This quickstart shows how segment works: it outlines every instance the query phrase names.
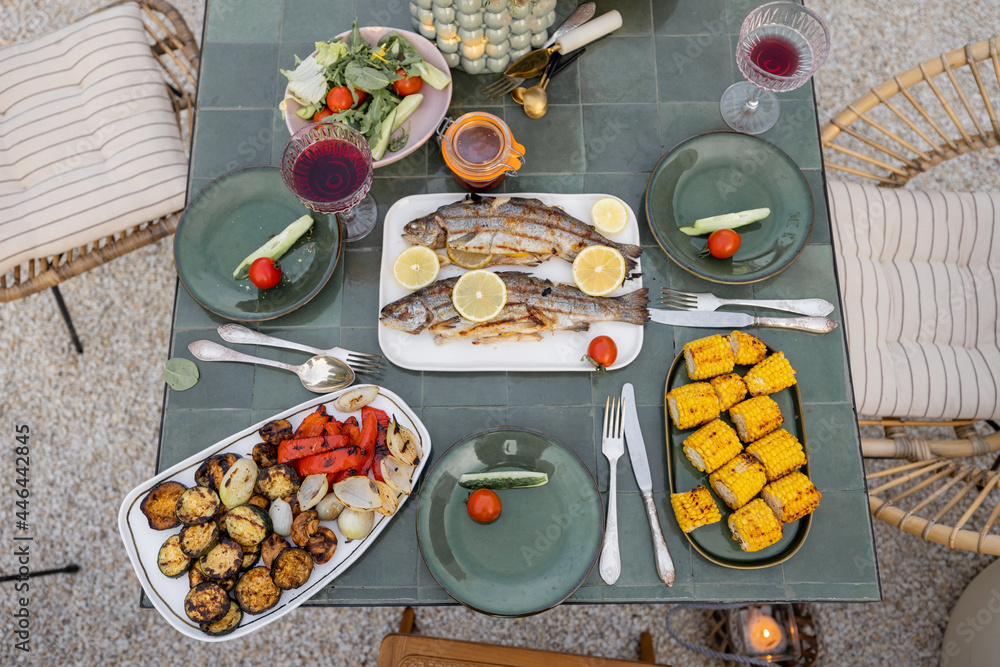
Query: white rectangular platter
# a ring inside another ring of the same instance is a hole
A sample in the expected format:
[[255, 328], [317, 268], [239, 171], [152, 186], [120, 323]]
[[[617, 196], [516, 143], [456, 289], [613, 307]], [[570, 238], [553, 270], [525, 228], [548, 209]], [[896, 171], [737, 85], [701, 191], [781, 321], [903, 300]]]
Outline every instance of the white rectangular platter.
[[[320, 591], [362, 556], [396, 515], [386, 516], [376, 513], [373, 531], [364, 539], [347, 542], [334, 521], [321, 522], [337, 535], [338, 545], [333, 558], [325, 564], [315, 566], [312, 574], [304, 586], [297, 589], [283, 591], [276, 606], [259, 615], [245, 614], [239, 627], [232, 633], [221, 636], [208, 636], [184, 614], [184, 598], [190, 589], [187, 575], [172, 580], [158, 571], [157, 560], [158, 550], [168, 537], [178, 532], [180, 527], [161, 531], [152, 530], [140, 509], [140, 502], [154, 486], [165, 480], [175, 480], [188, 487], [195, 486], [194, 475], [201, 462], [211, 455], [230, 452], [249, 458], [254, 445], [262, 441], [257, 431], [270, 419], [287, 419], [295, 429], [319, 404], [326, 404], [328, 414], [342, 421], [352, 415], [339, 412], [333, 406], [333, 401], [345, 390], [318, 397], [252, 426], [211, 446], [136, 487], [123, 500], [119, 513], [119, 530], [137, 577], [154, 606], [173, 627], [188, 637], [207, 642], [226, 641], [244, 636], [287, 614]], [[379, 394], [370, 406], [381, 409], [414, 432], [420, 440], [424, 454], [413, 473], [414, 483], [430, 458], [431, 444], [430, 435], [420, 420], [399, 396], [380, 387]], [[399, 500], [400, 509], [409, 496], [404, 495]], [[354, 414], [360, 420], [360, 411]]]
[[[544, 332], [542, 340], [507, 341], [489, 344], [476, 344], [469, 341], [448, 341], [438, 344], [428, 331], [415, 335], [378, 325], [379, 345], [388, 359], [398, 366], [413, 370], [448, 371], [594, 371], [594, 366], [582, 359], [592, 338], [599, 335], [607, 335], [613, 338], [618, 347], [618, 358], [610, 369], [625, 367], [639, 355], [643, 340], [643, 327], [620, 322], [594, 323], [587, 332]], [[400, 236], [407, 223], [463, 198], [465, 193], [435, 193], [403, 197], [396, 201], [386, 214], [380, 277], [379, 308], [411, 293], [396, 281], [392, 272], [392, 264], [399, 253], [410, 245]], [[608, 195], [595, 193], [575, 194], [511, 193], [505, 196], [540, 199], [545, 205], [562, 207], [567, 213], [585, 222], [591, 219], [591, 208], [597, 200]], [[492, 272], [523, 271], [552, 281], [573, 284], [572, 265], [558, 257], [533, 267], [499, 266], [488, 267]], [[628, 214], [627, 226], [620, 232], [609, 237], [612, 241], [640, 245], [638, 225], [634, 211], [625, 203]], [[608, 296], [619, 296], [642, 288], [642, 279], [639, 275]], [[460, 275], [465, 269], [451, 265], [442, 268], [438, 280]], [[641, 257], [636, 260], [636, 273], [641, 273]]]

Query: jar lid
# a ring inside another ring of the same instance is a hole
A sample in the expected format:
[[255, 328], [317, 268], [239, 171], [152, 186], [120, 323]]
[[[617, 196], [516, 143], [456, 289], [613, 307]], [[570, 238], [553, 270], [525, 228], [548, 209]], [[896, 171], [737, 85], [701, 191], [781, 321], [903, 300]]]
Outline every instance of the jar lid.
[[442, 143], [442, 153], [447, 166], [458, 176], [471, 182], [488, 182], [509, 171], [516, 171], [523, 165], [524, 147], [515, 140], [505, 122], [494, 115], [484, 112], [470, 112], [460, 117], [446, 129]]

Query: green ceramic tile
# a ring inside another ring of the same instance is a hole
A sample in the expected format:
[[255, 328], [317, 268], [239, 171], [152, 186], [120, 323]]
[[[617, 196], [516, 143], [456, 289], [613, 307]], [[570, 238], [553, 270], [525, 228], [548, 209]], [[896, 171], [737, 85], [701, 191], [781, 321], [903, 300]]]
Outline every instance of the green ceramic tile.
[[[418, 178], [374, 178], [370, 193], [375, 200], [378, 208], [377, 217], [377, 223], [373, 230], [364, 238], [349, 244], [351, 251], [370, 250], [377, 251], [376, 262], [381, 263], [381, 252], [384, 236], [384, 220], [386, 214], [397, 199], [413, 194], [423, 194], [426, 190], [426, 181], [422, 176]], [[376, 267], [375, 276], [376, 286], [378, 281], [378, 267]]]
[[865, 492], [861, 489], [853, 491], [824, 491], [820, 506], [813, 512], [813, 525], [807, 538], [798, 552], [784, 564], [785, 578], [788, 583], [863, 583], [877, 580], [877, 570], [868, 501]]
[[775, 583], [752, 584], [732, 583], [698, 582], [694, 585], [696, 599], [702, 602], [758, 602], [782, 600], [789, 599], [790, 588], [779, 580]]
[[658, 35], [725, 35], [728, 31], [727, 13], [724, 0], [661, 0], [652, 3], [654, 32]]
[[207, 110], [199, 111], [196, 124], [191, 171], [194, 177], [214, 178], [240, 167], [270, 163], [273, 134], [273, 111], [269, 109], [241, 110]]
[[506, 194], [527, 193], [579, 193], [584, 192], [584, 175], [579, 173], [547, 174], [523, 174], [518, 173], [517, 177], [508, 177], [503, 184], [503, 189]]
[[409, 30], [413, 30], [411, 23], [411, 17], [407, 2], [396, 2], [391, 0], [378, 2], [367, 2], [361, 1], [357, 2], [356, 14], [360, 25], [369, 25], [386, 26]]
[[282, 112], [278, 109], [276, 104], [273, 114], [272, 127], [272, 143], [270, 159], [270, 164], [280, 167], [281, 159], [285, 147], [290, 137], [290, 133], [282, 116]]
[[[812, 86], [808, 82], [794, 90], [775, 93], [780, 101], [790, 100], [807, 100], [811, 101], [813, 98]], [[737, 58], [739, 38], [738, 34], [729, 35], [731, 45], [732, 59], [732, 69], [735, 81], [744, 81], [746, 78], [739, 68]]]
[[[707, 584], [711, 583], [726, 584], [771, 585], [783, 582], [784, 578], [781, 564], [763, 568], [751, 569], [725, 567], [712, 562], [695, 550], [693, 552], [696, 584]], [[698, 529], [703, 531], [718, 530], [728, 535], [732, 535], [728, 528], [718, 524], [710, 527], [706, 526]], [[687, 542], [687, 538], [681, 534], [681, 538]], [[674, 530], [679, 531], [674, 523]]]
[[711, 39], [692, 36], [655, 37], [656, 49], [656, 62], [659, 97], [660, 102], [687, 101], [718, 101], [725, 90], [733, 81], [730, 47], [728, 36], [721, 36]]
[[430, 433], [432, 441], [432, 454], [431, 465], [456, 443], [470, 434], [485, 429], [497, 427], [510, 424], [505, 407], [424, 407], [421, 412], [421, 418]]
[[359, 607], [382, 606], [397, 604], [409, 604], [417, 600], [417, 588], [413, 586], [401, 587], [397, 586], [387, 587], [378, 587], [369, 585], [361, 586], [341, 586], [337, 584], [343, 576], [347, 576], [347, 572], [308, 601], [304, 602], [304, 606], [355, 606]]
[[883, 598], [877, 578], [873, 583], [851, 584], [788, 584], [790, 599], [797, 600], [805, 600], [821, 602], [881, 602]]
[[652, 63], [654, 59], [654, 44], [651, 37], [612, 37], [589, 46], [580, 63], [581, 99], [584, 104], [593, 103], [604, 104], [642, 102], [656, 102], [656, 91], [648, 66], [636, 67], [636, 63]]
[[813, 482], [823, 494], [828, 490], [856, 490], [865, 488], [864, 472], [858, 440], [857, 421], [856, 413], [850, 404], [806, 404], [803, 409], [808, 443], [810, 467], [809, 474]]
[[753, 298], [753, 284], [727, 284], [711, 282], [689, 272], [671, 261], [669, 280], [669, 288], [691, 292], [709, 292], [720, 298]]
[[541, 405], [556, 406], [591, 405], [591, 386], [589, 374], [585, 372], [546, 373], [512, 372], [508, 374], [507, 405], [512, 406], [530, 406]]
[[540, 119], [530, 119], [522, 113], [514, 112], [508, 114], [506, 120], [515, 139], [525, 147], [526, 161], [518, 174], [577, 172], [584, 171], [582, 136], [580, 109], [577, 105], [550, 106], [548, 113]]
[[225, 2], [213, 3], [209, 13], [205, 36], [206, 42], [273, 42], [277, 40], [280, 29], [282, 5], [271, 0], [229, 0]]
[[[425, 605], [456, 605], [455, 600], [442, 588], [434, 582], [433, 585], [420, 585], [417, 589], [418, 604]], [[421, 562], [421, 566], [426, 572], [426, 569]], [[427, 576], [429, 579], [431, 576], [428, 571]]]
[[188, 328], [210, 328], [230, 321], [205, 309], [192, 298], [178, 281], [174, 317], [174, 328], [178, 330]]
[[[598, 603], [602, 601], [603, 597], [602, 592], [605, 587], [599, 577], [597, 564], [596, 563], [588, 578], [584, 583], [564, 604], [584, 603]], [[597, 574], [597, 580], [591, 584], [591, 578]]]
[[[647, 584], [658, 582], [650, 527], [643, 499], [639, 493], [618, 493], [619, 547], [623, 556], [621, 575], [614, 587]], [[687, 540], [676, 527], [668, 497], [662, 493], [654, 493], [654, 501], [660, 521], [660, 525], [675, 567], [675, 587], [691, 585], [695, 580], [692, 570], [691, 555]], [[632, 476], [630, 470], [620, 470], [619, 488], [624, 475]]]
[[498, 109], [502, 108], [504, 104], [503, 98], [491, 99], [481, 92], [482, 88], [494, 81], [497, 75], [487, 74], [473, 75], [453, 68], [451, 72], [453, 87], [451, 106], [448, 115], [456, 119], [461, 115], [473, 110], [481, 110], [496, 114]]
[[774, 144], [783, 151], [802, 169], [819, 169], [822, 165], [822, 158], [818, 133], [815, 108], [811, 100], [782, 100], [780, 107], [780, 115], [776, 125], [758, 137]]
[[599, 4], [597, 14], [600, 15], [612, 7], [622, 15], [622, 27], [613, 33], [615, 36], [648, 35], [652, 32], [652, 15], [650, 3], [645, 0], [617, 0], [607, 8]]
[[[450, 174], [427, 179], [427, 193], [434, 193], [449, 192], [460, 193], [468, 191], [452, 177]], [[494, 193], [500, 190], [499, 188], [493, 190]]]
[[[425, 145], [419, 146], [416, 150], [405, 157], [388, 165], [378, 168], [375, 172], [375, 179], [390, 178], [418, 178], [422, 179], [426, 176], [427, 166], [427, 157], [428, 145], [436, 150], [437, 146], [432, 136]], [[386, 154], [391, 157], [392, 153]]]
[[[287, 371], [262, 365], [257, 368], [254, 380], [253, 395], [251, 407], [258, 410], [271, 410], [277, 412], [314, 398], [315, 394], [305, 389], [296, 375]], [[295, 329], [278, 327], [269, 329], [267, 333], [279, 338], [323, 349], [338, 345], [340, 341], [340, 331], [336, 328]], [[258, 346], [255, 355], [293, 365], [303, 364], [310, 357], [310, 353], [267, 346]]]
[[661, 134], [665, 148], [665, 153], [681, 142], [693, 136], [707, 132], [729, 130], [728, 126], [722, 118], [718, 100], [709, 102], [676, 102], [660, 104], [660, 114]]
[[281, 41], [291, 41], [295, 40], [311, 42], [328, 40], [342, 32], [350, 30], [356, 11], [355, 3], [351, 2], [332, 3], [327, 0], [297, 0], [283, 4], [284, 8], [281, 27]]
[[[506, 406], [507, 392], [505, 373], [437, 373], [424, 372], [423, 406]], [[469, 431], [478, 430], [482, 427], [474, 426]]]
[[[364, 374], [359, 375], [359, 382], [368, 382], [378, 384], [389, 389], [401, 397], [410, 407], [419, 412], [421, 404], [422, 376], [420, 372], [403, 369], [384, 359], [382, 364], [383, 370], [381, 376], [375, 376]], [[371, 328], [345, 328], [341, 328], [341, 346], [347, 349], [359, 352], [375, 354], [386, 354], [379, 347], [377, 337], [377, 329]]]
[[509, 407], [508, 414], [510, 424], [540, 431], [556, 439], [579, 456], [590, 472], [594, 475], [596, 446], [591, 425], [593, 410], [592, 406], [580, 407], [539, 407]]
[[[831, 278], [833, 262], [832, 247], [810, 244], [805, 247], [797, 260], [782, 272], [780, 280], [774, 279], [753, 283], [754, 297], [765, 299], [803, 298], [820, 298], [825, 299], [838, 306], [837, 284]], [[783, 315], [780, 311], [763, 311], [758, 314]], [[839, 320], [840, 312], [839, 307], [829, 316]]]
[[764, 341], [776, 349], [783, 351], [796, 372], [796, 378], [803, 401], [807, 403], [835, 403], [852, 401], [847, 389], [847, 368], [842, 339], [838, 330], [828, 334], [815, 334], [807, 332], [770, 328], [760, 328], [759, 335]]
[[[378, 289], [381, 260], [381, 251], [371, 250], [356, 250], [352, 248], [345, 252], [341, 261], [345, 262], [344, 271], [344, 290], [345, 298], [342, 307], [341, 324], [345, 326], [377, 327], [378, 318]], [[378, 230], [371, 233], [377, 234]], [[378, 238], [382, 238], [380, 232]]]
[[696, 602], [695, 589], [693, 585], [667, 587], [657, 579], [656, 583], [643, 586], [613, 586], [605, 587], [602, 592], [602, 598], [605, 602], [619, 604], [635, 604], [683, 602]]
[[602, 105], [594, 104], [583, 106], [583, 126], [585, 138], [586, 168], [587, 173], [616, 172], [650, 172], [663, 152], [659, 136], [659, 126], [657, 104]]
[[164, 416], [163, 425], [163, 438], [156, 472], [161, 472], [251, 425], [250, 411], [244, 409], [178, 410], [168, 409]]
[[[186, 346], [193, 341], [205, 339], [221, 343], [218, 332], [214, 329], [188, 329], [175, 332], [172, 353], [174, 357], [186, 358], [196, 363], [199, 369], [199, 381], [193, 388], [180, 392], [169, 390], [166, 406], [169, 410], [181, 409], [216, 408], [245, 408], [250, 405], [251, 389], [254, 377], [254, 365], [231, 362], [208, 362], [196, 360]], [[248, 354], [256, 354], [255, 346], [225, 343], [226, 346]]]
[[[235, 108], [271, 107], [275, 93], [278, 57], [278, 48], [276, 44], [251, 44], [207, 43], [202, 52], [202, 66], [199, 74], [201, 78], [198, 103], [201, 109], [214, 107]], [[273, 75], [261, 77], [261, 72], [273, 71]]]
[[343, 300], [344, 257], [343, 251], [338, 266], [325, 287], [309, 302], [295, 311], [281, 317], [259, 323], [259, 328], [264, 331], [268, 331], [273, 328], [304, 327], [334, 327], [339, 326], [341, 318], [341, 304]]
[[607, 396], [620, 395], [621, 386], [628, 381], [633, 384], [637, 402], [641, 405], [662, 405], [664, 384], [667, 371], [674, 356], [673, 328], [655, 323], [645, 324], [643, 345], [638, 357], [629, 365], [619, 370], [611, 371], [604, 375], [592, 374], [594, 403], [602, 406]]
[[[417, 564], [420, 559], [418, 551], [416, 533], [414, 529], [415, 521], [416, 497], [410, 497], [403, 506], [390, 519], [388, 525], [376, 539], [375, 544], [343, 574], [336, 579], [336, 585], [347, 587], [356, 586], [360, 588], [370, 587], [373, 581], [377, 581], [378, 587], [388, 587], [392, 589], [412, 587], [416, 579]], [[391, 564], [386, 559], [385, 554], [392, 554]]]
[[[772, 0], [727, 0], [727, 12], [730, 32], [738, 34], [745, 19], [752, 10]], [[801, 0], [796, 0], [801, 4]]]
[[821, 170], [813, 169], [808, 169], [803, 172], [812, 194], [814, 207], [814, 222], [812, 232], [809, 239], [809, 244], [831, 244], [831, 222], [827, 205], [824, 174]]

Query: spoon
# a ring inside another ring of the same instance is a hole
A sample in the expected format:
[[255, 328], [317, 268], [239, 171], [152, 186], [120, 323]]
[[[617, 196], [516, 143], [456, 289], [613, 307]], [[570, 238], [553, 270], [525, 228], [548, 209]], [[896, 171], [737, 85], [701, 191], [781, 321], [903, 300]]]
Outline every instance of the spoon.
[[355, 372], [342, 361], [329, 356], [321, 355], [313, 356], [304, 363], [298, 366], [245, 354], [206, 340], [199, 340], [189, 344], [188, 349], [197, 359], [205, 361], [231, 361], [261, 364], [287, 370], [297, 374], [305, 388], [316, 393], [328, 393], [349, 386], [355, 379]]
[[[570, 56], [563, 58], [559, 53], [555, 53], [549, 67], [549, 79], [553, 78], [560, 72], [571, 64], [586, 52], [586, 48], [582, 48], [573, 52]], [[519, 86], [510, 92], [512, 100], [519, 104], [523, 104], [523, 95], [528, 89], [522, 86]]]
[[533, 119], [541, 118], [547, 111], [548, 106], [547, 95], [545, 90], [550, 80], [546, 74], [542, 78], [539, 83], [527, 90], [522, 97], [524, 110], [527, 116]]

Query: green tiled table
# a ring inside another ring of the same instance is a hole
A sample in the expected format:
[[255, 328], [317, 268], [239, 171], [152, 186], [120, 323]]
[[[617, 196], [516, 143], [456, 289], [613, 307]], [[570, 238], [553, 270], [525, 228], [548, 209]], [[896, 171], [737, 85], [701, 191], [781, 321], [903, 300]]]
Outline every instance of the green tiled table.
[[[647, 324], [642, 354], [629, 367], [603, 376], [585, 373], [503, 373], [451, 374], [388, 369], [383, 382], [413, 406], [429, 429], [436, 457], [467, 432], [507, 423], [542, 429], [568, 444], [587, 463], [606, 495], [608, 468], [598, 446], [604, 400], [627, 382], [635, 384], [662, 525], [677, 568], [676, 584], [669, 589], [656, 579], [647, 520], [626, 456], [619, 469], [620, 536], [626, 555], [618, 584], [606, 587], [595, 570], [570, 600], [586, 603], [775, 600], [873, 601], [881, 597], [842, 327], [826, 336], [768, 329], [764, 338], [787, 353], [798, 368], [815, 483], [825, 494], [809, 536], [799, 553], [783, 564], [759, 570], [736, 570], [713, 565], [691, 549], [673, 520], [665, 483], [663, 389], [667, 369], [682, 343], [709, 332]], [[782, 95], [782, 116], [775, 128], [761, 136], [786, 151], [805, 172], [817, 206], [811, 241], [795, 264], [771, 280], [739, 287], [712, 286], [676, 268], [655, 243], [646, 225], [642, 201], [649, 173], [664, 152], [693, 133], [727, 129], [719, 113], [719, 96], [739, 75], [732, 52], [741, 21], [757, 2], [748, 0], [624, 0], [599, 6], [602, 12], [614, 5], [623, 14], [624, 27], [596, 45], [549, 86], [550, 113], [532, 121], [511, 100], [489, 101], [477, 91], [491, 77], [454, 72], [453, 116], [479, 108], [503, 117], [527, 149], [528, 161], [517, 178], [505, 182], [504, 192], [603, 192], [621, 197], [638, 213], [642, 230], [644, 279], [653, 295], [665, 286], [735, 297], [821, 297], [838, 303], [816, 117], [811, 87]], [[314, 43], [348, 28], [356, 13], [363, 24], [411, 28], [407, 1], [209, 0], [188, 197], [216, 176], [246, 165], [277, 164], [288, 133], [277, 107], [285, 87], [279, 71], [312, 51]], [[158, 465], [160, 470], [251, 424], [313, 397], [292, 374], [246, 364], [202, 364], [200, 384], [187, 392], [165, 394]], [[382, 231], [380, 226], [364, 240], [347, 246], [332, 281], [314, 301], [288, 316], [257, 325], [260, 330], [309, 344], [377, 352], [377, 297]], [[313, 604], [439, 604], [452, 602], [421, 562], [415, 535], [415, 502], [409, 502], [364, 558], [312, 600]], [[401, 195], [459, 190], [433, 141], [406, 158], [377, 172], [372, 190], [382, 216]], [[219, 340], [214, 328], [223, 321], [203, 310], [178, 287], [171, 338], [171, 356], [189, 357], [187, 342], [203, 338]], [[260, 354], [299, 364], [303, 355], [264, 347]], [[385, 554], [392, 554], [394, 568], [375, 567]], [[559, 1], [560, 20], [577, 3]]]

